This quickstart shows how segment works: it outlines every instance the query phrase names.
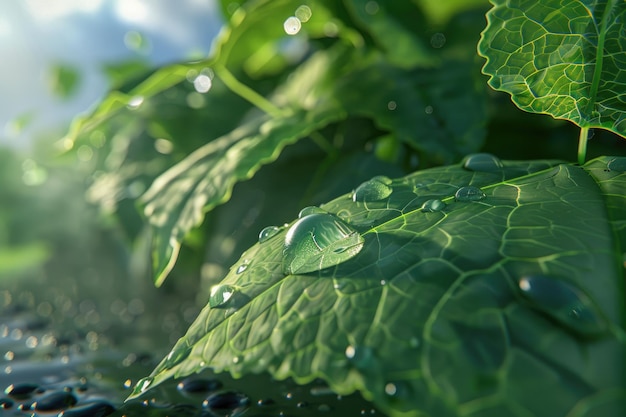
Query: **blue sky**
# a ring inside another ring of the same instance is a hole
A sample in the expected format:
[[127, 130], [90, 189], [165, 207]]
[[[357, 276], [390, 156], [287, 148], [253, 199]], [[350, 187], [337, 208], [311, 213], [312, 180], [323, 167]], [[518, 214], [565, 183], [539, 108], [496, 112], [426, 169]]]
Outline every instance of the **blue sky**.
[[[142, 57], [156, 65], [205, 56], [209, 53], [211, 43], [220, 26], [220, 15], [214, 0], [26, 0], [14, 1], [0, 1], [0, 145], [25, 147], [32, 136], [53, 129], [62, 130], [76, 114], [87, 110], [105, 94], [108, 88], [107, 80], [102, 70], [104, 64]], [[69, 65], [80, 72], [80, 83], [77, 93], [69, 100], [63, 100], [52, 93], [48, 79], [51, 66], [56, 64]], [[141, 50], [133, 49], [128, 40], [135, 33], [140, 33], [148, 42], [148, 47]], [[16, 129], [13, 120], [27, 114], [32, 115], [32, 121], [24, 130]]]

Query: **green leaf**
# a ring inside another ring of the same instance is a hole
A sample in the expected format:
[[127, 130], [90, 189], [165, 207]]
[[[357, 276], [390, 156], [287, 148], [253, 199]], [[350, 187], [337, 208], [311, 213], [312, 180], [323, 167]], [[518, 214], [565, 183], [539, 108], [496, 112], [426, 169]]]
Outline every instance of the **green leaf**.
[[49, 69], [48, 78], [48, 85], [52, 93], [58, 97], [64, 100], [71, 98], [76, 92], [80, 84], [80, 75], [76, 68], [65, 64], [55, 64]]
[[205, 212], [217, 205], [227, 201], [236, 182], [251, 178], [260, 167], [275, 160], [285, 145], [291, 144], [333, 121], [345, 117], [337, 108], [325, 111], [308, 112], [300, 111], [278, 119], [261, 116], [200, 148], [159, 177], [141, 199], [145, 207], [144, 212], [148, 218], [153, 230], [153, 265], [156, 284], [160, 286], [175, 263], [180, 247], [180, 243], [187, 233], [202, 222]]
[[[324, 215], [327, 228], [331, 218], [341, 219], [340, 232], [310, 228], [310, 234], [293, 231], [302, 220], [264, 232], [262, 241], [246, 251], [213, 293], [226, 289], [228, 294], [208, 305], [152, 374], [139, 382], [132, 396], [137, 396], [167, 379], [197, 372], [205, 367], [231, 372], [234, 376], [267, 371], [279, 379], [292, 377], [301, 384], [323, 377], [339, 395], [359, 390], [390, 416], [590, 416], [587, 411], [617, 410], [624, 400], [624, 377], [621, 359], [626, 355], [623, 296], [626, 189], [626, 159], [607, 164], [613, 158], [599, 158], [582, 167], [556, 161], [502, 162], [488, 154], [468, 157], [463, 164], [425, 170], [394, 180], [379, 176], [321, 207], [307, 209], [302, 217]], [[319, 270], [310, 264], [335, 247], [353, 230], [361, 234], [362, 247], [329, 263], [319, 262]], [[305, 269], [295, 274], [285, 274], [285, 255], [291, 260], [294, 236], [310, 239], [316, 244], [302, 244]]]
[[539, 2], [520, 0], [492, 0], [494, 6], [487, 15], [488, 24], [482, 35], [478, 48], [479, 53], [488, 59], [482, 71], [491, 77], [489, 83], [494, 89], [508, 92], [517, 106], [526, 111], [549, 114], [556, 118], [569, 120], [584, 128], [603, 128], [626, 137], [626, 60], [624, 56], [626, 49], [626, 2], [613, 0], [606, 1], [552, 0]]

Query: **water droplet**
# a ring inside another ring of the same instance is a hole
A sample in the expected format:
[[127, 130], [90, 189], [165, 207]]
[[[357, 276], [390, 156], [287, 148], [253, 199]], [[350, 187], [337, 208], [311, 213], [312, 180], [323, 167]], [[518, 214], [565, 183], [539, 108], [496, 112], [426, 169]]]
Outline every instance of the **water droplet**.
[[185, 379], [178, 383], [177, 388], [180, 391], [189, 394], [207, 394], [211, 392], [219, 390], [222, 386], [222, 384], [219, 380], [215, 379], [211, 379], [194, 377], [190, 377]]
[[618, 157], [610, 160], [607, 164], [607, 168], [609, 171], [626, 172], [626, 157]]
[[501, 160], [497, 157], [491, 154], [487, 153], [476, 153], [469, 156], [465, 158], [463, 165], [464, 168], [471, 171], [484, 172], [498, 172], [502, 170], [503, 166]]
[[378, 13], [379, 9], [379, 4], [375, 1], [368, 1], [365, 5], [365, 11], [370, 15], [374, 15]]
[[446, 204], [442, 201], [438, 199], [430, 199], [432, 200], [428, 200], [422, 204], [421, 209], [424, 212], [435, 212], [442, 211], [446, 206]]
[[61, 411], [71, 407], [77, 403], [77, 398], [71, 393], [64, 390], [52, 392], [40, 398], [32, 404], [31, 409], [38, 411]]
[[268, 226], [261, 230], [259, 234], [258, 239], [259, 243], [262, 243], [267, 241], [278, 233], [278, 232], [282, 229], [276, 226]]
[[199, 93], [205, 93], [209, 91], [211, 89], [212, 85], [212, 81], [209, 75], [205, 74], [200, 74], [194, 79], [193, 83], [195, 90]]
[[248, 407], [250, 402], [248, 397], [242, 393], [231, 391], [222, 391], [214, 394], [205, 399], [202, 404], [202, 407], [207, 410], [213, 415], [221, 417], [233, 417], [241, 415]]
[[294, 16], [288, 17], [285, 21], [283, 26], [285, 31], [288, 35], [295, 35], [300, 31], [301, 27], [301, 22], [299, 18]]
[[594, 336], [606, 332], [606, 323], [598, 309], [591, 299], [583, 292], [566, 281], [555, 277], [537, 275], [524, 277], [519, 280], [518, 285], [525, 299], [530, 303], [532, 307], [546, 314], [575, 333], [584, 336]]
[[420, 343], [419, 339], [416, 337], [412, 337], [409, 341], [409, 343], [410, 347], [415, 348], [419, 347]]
[[424, 110], [425, 113], [430, 115], [431, 114], [432, 114], [434, 109], [433, 108], [431, 105], [427, 105]]
[[217, 308], [225, 306], [228, 302], [233, 296], [236, 291], [235, 287], [228, 285], [223, 285], [214, 285], [211, 289], [209, 301], [209, 306], [212, 308]]
[[244, 260], [243, 263], [238, 266], [236, 270], [236, 274], [238, 275], [242, 273], [247, 270], [248, 266], [249, 266], [250, 262], [249, 260]]
[[466, 186], [458, 189], [456, 193], [455, 192], [455, 197], [456, 201], [466, 202], [473, 201], [478, 201], [483, 200], [486, 196], [484, 192], [476, 187], [470, 186]]
[[390, 111], [396, 110], [397, 106], [397, 105], [396, 101], [392, 101], [394, 100], [390, 101], [389, 101], [387, 105], [388, 110], [392, 110]]
[[98, 401], [87, 403], [64, 411], [57, 416], [64, 417], [100, 417], [107, 416], [115, 412], [115, 407], [106, 401], [102, 401], [98, 400]]
[[345, 351], [346, 358], [358, 369], [364, 371], [368, 370], [375, 369], [375, 356], [372, 348], [366, 347], [362, 347], [349, 345]]
[[386, 180], [390, 180], [385, 177], [379, 176], [374, 178], [359, 185], [353, 193], [352, 198], [354, 202], [367, 202], [378, 201], [386, 198], [393, 193], [393, 189]]
[[143, 393], [144, 392], [150, 387], [153, 381], [153, 377], [147, 377], [140, 379], [137, 383], [135, 387], [135, 392]]
[[306, 207], [299, 211], [298, 218], [302, 218], [308, 215], [313, 214], [322, 213], [326, 213], [326, 211], [316, 206], [310, 206]]
[[40, 386], [36, 384], [30, 383], [16, 383], [8, 386], [4, 391], [5, 394], [15, 399], [24, 399], [28, 398], [35, 393], [41, 390]]
[[144, 101], [144, 97], [142, 96], [133, 96], [129, 101], [127, 107], [132, 110], [135, 109], [136, 109], [142, 105]]
[[170, 369], [177, 365], [187, 358], [190, 354], [192, 350], [191, 347], [184, 345], [180, 347], [175, 347], [167, 356], [163, 364], [164, 368]]
[[387, 383], [384, 389], [386, 394], [390, 396], [394, 396], [397, 392], [397, 388], [395, 384], [393, 383]]
[[364, 242], [363, 237], [338, 218], [330, 214], [322, 213], [305, 216], [292, 225], [286, 234], [283, 251], [283, 273], [288, 274], [294, 274], [312, 272], [340, 264], [350, 259], [360, 252]]

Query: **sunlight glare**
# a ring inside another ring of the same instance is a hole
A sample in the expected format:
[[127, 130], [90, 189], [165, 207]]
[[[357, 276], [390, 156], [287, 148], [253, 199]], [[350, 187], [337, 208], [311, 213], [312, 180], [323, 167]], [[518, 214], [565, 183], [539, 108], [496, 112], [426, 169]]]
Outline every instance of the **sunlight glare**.
[[103, 2], [102, 0], [91, 0], [87, 1], [81, 0], [58, 0], [54, 1], [44, 0], [25, 0], [24, 2], [28, 13], [35, 19], [41, 21], [51, 21], [69, 15], [76, 13], [93, 13], [99, 10]]

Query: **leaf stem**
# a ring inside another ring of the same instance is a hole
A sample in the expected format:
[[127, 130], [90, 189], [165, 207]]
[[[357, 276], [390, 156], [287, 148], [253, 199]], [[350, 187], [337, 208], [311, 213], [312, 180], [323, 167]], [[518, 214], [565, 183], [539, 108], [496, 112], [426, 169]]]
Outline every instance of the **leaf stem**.
[[216, 74], [224, 83], [229, 89], [272, 117], [277, 117], [281, 116], [283, 112], [271, 102], [246, 85], [242, 83], [223, 65], [219, 65], [214, 68]]
[[602, 73], [604, 54], [604, 46], [609, 18], [615, 5], [615, 0], [610, 0], [606, 5], [599, 28], [598, 35], [595, 64], [593, 76], [591, 84], [591, 88], [587, 112], [592, 115], [600, 82]]
[[584, 165], [586, 157], [587, 145], [589, 134], [589, 127], [582, 127], [580, 133], [579, 137], [578, 156], [578, 162], [580, 166]]

